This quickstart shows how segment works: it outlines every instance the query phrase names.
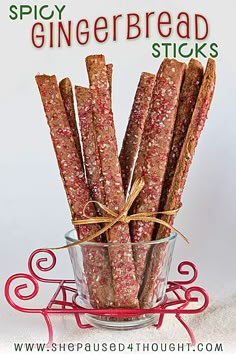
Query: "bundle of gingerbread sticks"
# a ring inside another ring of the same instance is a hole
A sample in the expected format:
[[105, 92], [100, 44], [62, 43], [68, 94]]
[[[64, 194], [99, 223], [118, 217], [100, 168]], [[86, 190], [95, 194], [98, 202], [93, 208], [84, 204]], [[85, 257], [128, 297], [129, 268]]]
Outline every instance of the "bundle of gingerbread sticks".
[[[36, 79], [41, 96], [57, 159], [73, 220], [84, 220], [89, 217], [106, 216], [106, 211], [99, 206], [104, 205], [116, 213], [121, 212], [131, 186], [141, 176], [145, 183], [129, 212], [133, 214], [174, 210], [180, 207], [182, 194], [190, 165], [211, 104], [215, 83], [215, 62], [209, 58], [204, 72], [203, 66], [197, 60], [191, 59], [188, 65], [173, 59], [164, 59], [156, 75], [145, 73], [141, 74], [120, 155], [118, 151], [112, 109], [112, 64], [106, 64], [104, 55], [92, 55], [85, 58], [89, 80], [89, 88], [75, 86], [80, 134], [78, 128], [75, 110], [72, 85], [68, 77], [58, 84], [56, 76], [37, 75]], [[169, 236], [170, 230], [161, 224], [158, 228], [152, 222], [134, 221], [129, 224], [121, 220], [93, 241], [112, 244], [107, 248], [92, 246], [84, 249], [85, 270], [89, 287], [91, 303], [94, 307], [124, 307], [135, 308], [147, 306], [154, 297], [156, 279], [161, 262], [161, 252], [153, 251], [151, 255], [142, 247], [133, 249], [130, 242], [141, 242], [161, 239]], [[76, 228], [79, 240], [86, 240], [104, 227], [98, 222], [97, 224], [79, 224]], [[172, 226], [174, 221], [174, 215], [161, 215], [162, 219]], [[98, 201], [94, 204], [88, 201]], [[86, 205], [86, 215], [83, 211]]]

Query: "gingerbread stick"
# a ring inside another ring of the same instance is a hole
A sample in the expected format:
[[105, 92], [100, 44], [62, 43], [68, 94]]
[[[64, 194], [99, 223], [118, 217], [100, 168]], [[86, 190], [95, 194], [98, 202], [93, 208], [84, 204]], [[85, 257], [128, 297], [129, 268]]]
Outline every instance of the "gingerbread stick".
[[76, 86], [75, 90], [77, 102], [80, 127], [81, 134], [83, 146], [83, 152], [85, 163], [86, 172], [88, 183], [93, 199], [103, 204], [105, 203], [104, 196], [104, 188], [102, 179], [102, 175], [101, 164], [96, 138], [96, 134], [93, 120], [92, 97], [90, 89], [84, 87]]
[[107, 75], [109, 86], [110, 97], [112, 98], [112, 84], [113, 68], [113, 64], [108, 64], [106, 65], [107, 71]]
[[[216, 74], [215, 63], [213, 59], [208, 59], [207, 64], [202, 83], [194, 110], [191, 119], [181, 152], [172, 181], [170, 189], [165, 205], [165, 210], [170, 210], [178, 208], [181, 202], [181, 198], [185, 184], [187, 176], [194, 154], [200, 135], [203, 129], [212, 100], [215, 86]], [[158, 284], [158, 276], [160, 272], [163, 256], [164, 251], [165, 253], [165, 245], [163, 244], [162, 249], [158, 249], [158, 252], [153, 252], [151, 257], [150, 264], [147, 269], [146, 280], [140, 299], [143, 308], [152, 300], [155, 299], [155, 288]], [[160, 239], [169, 235], [169, 231], [164, 227], [160, 226], [155, 239]], [[164, 216], [163, 215], [162, 219], [173, 225], [174, 217]]]
[[188, 65], [183, 83], [181, 90], [177, 115], [174, 130], [172, 144], [170, 153], [168, 159], [165, 175], [163, 188], [161, 196], [161, 200], [159, 210], [164, 210], [167, 197], [174, 174], [187, 131], [197, 99], [200, 88], [202, 81], [204, 71], [201, 63], [195, 59], [191, 59]]
[[[84, 206], [90, 199], [90, 194], [86, 183], [84, 174], [77, 148], [74, 139], [60, 92], [58, 84], [55, 76], [37, 75], [36, 80], [40, 93], [50, 131], [53, 144], [59, 167], [61, 176], [67, 196], [70, 207], [72, 218], [84, 219]], [[97, 249], [96, 247], [89, 246], [84, 249], [84, 266], [90, 293], [91, 304], [97, 307], [110, 307], [113, 303], [113, 293], [108, 255], [107, 251], [101, 248]], [[94, 225], [83, 225], [79, 227], [79, 235], [80, 239], [97, 231], [99, 227]], [[89, 204], [86, 210], [88, 216], [97, 216], [93, 205]]]
[[[145, 180], [145, 185], [134, 203], [133, 209], [133, 213], [150, 212], [158, 211], [158, 209], [161, 193], [168, 156], [169, 154], [178, 105], [180, 90], [185, 69], [185, 64], [172, 59], [165, 59], [161, 65], [157, 75], [150, 106], [144, 129], [139, 152], [135, 167], [133, 179], [143, 176]], [[154, 227], [154, 223], [147, 223], [140, 221], [132, 223], [131, 232], [132, 242], [151, 241]], [[136, 273], [139, 284], [141, 284], [144, 270], [146, 255], [145, 249], [141, 248], [137, 248], [134, 254], [136, 265]]]
[[[111, 209], [118, 212], [122, 210], [125, 200], [120, 168], [118, 157], [118, 152], [113, 119], [107, 74], [107, 69], [105, 63], [105, 59], [103, 55], [94, 55], [86, 58], [86, 63], [89, 77], [92, 96], [94, 121], [95, 128], [104, 184], [104, 192], [106, 205]], [[112, 269], [114, 293], [115, 293], [115, 304], [119, 307], [138, 307], [138, 285], [136, 281], [134, 263], [132, 249], [130, 245], [118, 246], [114, 243], [126, 243], [130, 241], [129, 228], [127, 224], [119, 222], [108, 231], [108, 241], [115, 244], [109, 247], [109, 253]]]
[[130, 183], [135, 160], [140, 144], [145, 121], [147, 116], [149, 106], [155, 81], [155, 75], [149, 73], [143, 72], [141, 75], [137, 90], [135, 96], [134, 101], [129, 120], [122, 147], [119, 158], [125, 195], [127, 194]]
[[[92, 199], [97, 201], [103, 204], [105, 203], [104, 196], [104, 189], [102, 176], [100, 159], [96, 139], [96, 134], [94, 126], [93, 118], [92, 105], [92, 98], [91, 93], [89, 89], [84, 87], [76, 86], [75, 89], [78, 111], [79, 121], [80, 125], [80, 129], [82, 140], [83, 153], [85, 165], [86, 175], [89, 187], [91, 193]], [[99, 242], [106, 242], [106, 234], [101, 234], [96, 240]], [[105, 216], [103, 211], [95, 203], [95, 207], [98, 215], [102, 215]]]
[[81, 148], [79, 135], [76, 121], [76, 117], [75, 113], [74, 104], [73, 92], [71, 82], [69, 78], [64, 78], [64, 79], [60, 81], [59, 85], [61, 96], [63, 100], [64, 105], [68, 120], [72, 133], [78, 153], [82, 163], [82, 161]]

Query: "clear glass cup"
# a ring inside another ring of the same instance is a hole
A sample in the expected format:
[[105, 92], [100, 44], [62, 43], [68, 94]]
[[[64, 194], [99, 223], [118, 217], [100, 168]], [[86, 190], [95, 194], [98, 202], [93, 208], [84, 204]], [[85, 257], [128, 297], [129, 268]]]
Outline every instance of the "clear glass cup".
[[[136, 261], [135, 265], [140, 267], [144, 270], [139, 278], [140, 285], [139, 292], [139, 300], [140, 308], [152, 308], [158, 306], [164, 301], [168, 278], [175, 242], [177, 234], [173, 232], [170, 236], [160, 240], [138, 243], [112, 243], [86, 242], [80, 245], [72, 246], [68, 249], [73, 269], [77, 290], [76, 304], [81, 307], [88, 309], [109, 308], [119, 308], [114, 299], [112, 271], [110, 261], [110, 256], [114, 257], [117, 252], [132, 252]], [[85, 314], [86, 321], [94, 326], [110, 329], [134, 329], [150, 325], [157, 323], [159, 315], [155, 314], [148, 314], [129, 317], [113, 317]], [[75, 229], [66, 233], [65, 237], [67, 244], [72, 244], [78, 240]], [[127, 272], [131, 271], [127, 268]]]

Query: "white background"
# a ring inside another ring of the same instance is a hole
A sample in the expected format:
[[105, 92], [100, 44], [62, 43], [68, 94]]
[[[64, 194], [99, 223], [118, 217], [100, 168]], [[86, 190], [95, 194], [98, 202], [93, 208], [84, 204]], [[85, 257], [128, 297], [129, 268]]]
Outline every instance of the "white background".
[[[32, 46], [30, 35], [32, 25], [35, 21], [30, 17], [22, 21], [11, 21], [8, 17], [9, 2], [2, 1], [0, 10], [1, 76], [0, 94], [1, 124], [0, 152], [1, 156], [0, 213], [1, 222], [0, 273], [0, 337], [0, 341], [10, 349], [14, 340], [36, 340], [41, 334], [42, 324], [37, 322], [33, 316], [17, 313], [6, 304], [3, 291], [6, 279], [13, 273], [27, 271], [27, 257], [33, 250], [42, 247], [58, 246], [64, 243], [64, 235], [71, 227], [69, 210], [60, 178], [39, 94], [34, 79], [36, 73], [56, 74], [59, 80], [66, 76], [70, 77], [73, 84], [88, 85], [84, 60], [87, 54], [102, 53], [106, 55], [107, 61], [114, 63], [113, 97], [115, 121], [119, 146], [121, 143], [139, 76], [142, 71], [156, 72], [162, 59], [154, 59], [151, 55], [151, 44], [163, 41], [155, 32], [150, 39], [127, 41], [122, 39], [122, 30], [117, 43], [98, 44], [91, 40], [87, 46], [78, 46], [75, 41], [71, 48], [51, 49], [46, 47], [38, 50]], [[190, 260], [196, 263], [200, 272], [199, 284], [205, 287], [212, 299], [223, 298], [225, 294], [236, 292], [235, 270], [236, 263], [235, 258], [236, 239], [235, 235], [236, 161], [235, 135], [236, 129], [235, 104], [236, 100], [235, 89], [236, 78], [234, 24], [235, 5], [233, 1], [194, 0], [177, 2], [173, 0], [163, 1], [112, 1], [102, 0], [98, 2], [90, 1], [68, 1], [48, 1], [47, 4], [67, 4], [63, 19], [74, 21], [86, 17], [92, 20], [101, 15], [110, 17], [120, 13], [136, 12], [141, 15], [148, 11], [160, 12], [166, 10], [172, 14], [174, 22], [179, 11], [185, 11], [191, 14], [200, 13], [206, 16], [210, 25], [210, 33], [206, 41], [219, 43], [219, 55], [217, 59], [217, 85], [213, 102], [206, 125], [201, 137], [188, 178], [183, 198], [183, 206], [174, 224], [190, 239], [190, 245], [186, 245], [182, 239], [177, 239], [171, 278], [175, 277], [174, 269], [181, 260]], [[60, 257], [57, 272], [62, 277], [72, 277], [67, 251], [59, 251]], [[47, 298], [48, 294], [45, 289], [40, 301]], [[30, 4], [46, 4], [42, 0]], [[176, 41], [173, 36], [166, 41]], [[21, 4], [17, 0], [13, 4]]]

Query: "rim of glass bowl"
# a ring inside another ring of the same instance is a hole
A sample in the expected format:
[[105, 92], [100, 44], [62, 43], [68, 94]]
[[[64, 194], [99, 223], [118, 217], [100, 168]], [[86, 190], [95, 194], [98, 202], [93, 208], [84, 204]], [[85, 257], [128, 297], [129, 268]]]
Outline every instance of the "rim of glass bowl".
[[[159, 240], [154, 240], [146, 242], [147, 241], [137, 242], [138, 243], [132, 242], [122, 243], [116, 242], [112, 242], [108, 243], [100, 242], [87, 241], [81, 244], [74, 246], [85, 246], [87, 245], [101, 247], [108, 247], [112, 245], [120, 246], [125, 244], [126, 245], [136, 246], [143, 245], [154, 245], [164, 243], [175, 240], [177, 236], [177, 234], [176, 232], [172, 232], [171, 235], [165, 238], [163, 238]], [[77, 231], [75, 229], [71, 229], [73, 230], [69, 230], [65, 235], [65, 238], [67, 242], [67, 243], [72, 244], [77, 241], [79, 240], [69, 236], [73, 233]]]

